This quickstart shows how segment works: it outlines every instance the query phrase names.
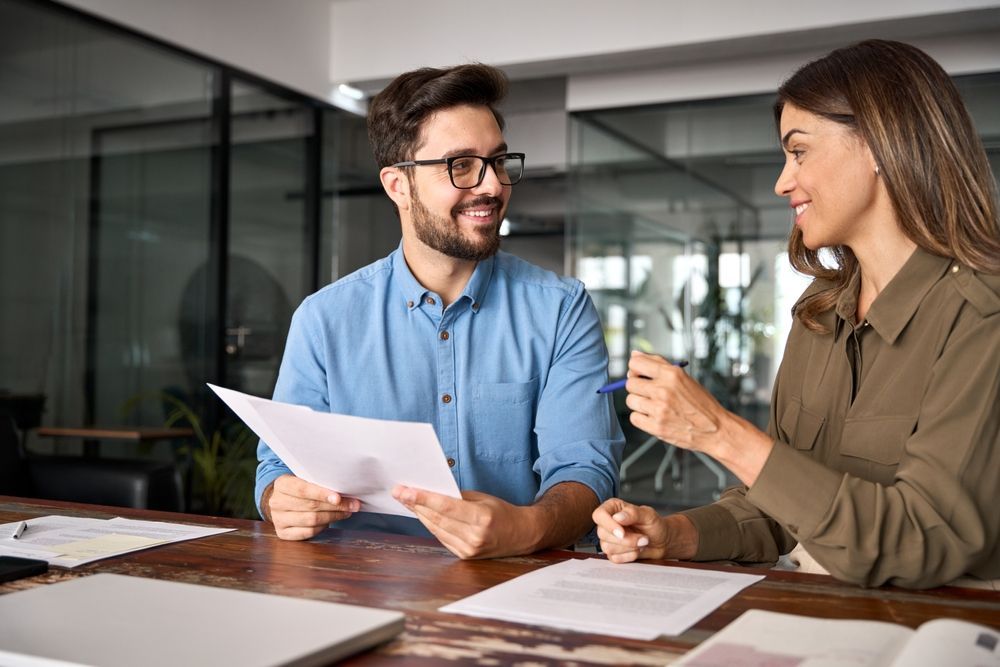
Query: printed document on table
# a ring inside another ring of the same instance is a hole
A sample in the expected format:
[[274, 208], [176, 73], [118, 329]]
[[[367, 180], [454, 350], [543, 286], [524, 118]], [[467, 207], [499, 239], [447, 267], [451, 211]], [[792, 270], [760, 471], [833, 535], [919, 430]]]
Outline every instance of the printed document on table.
[[49, 564], [68, 568], [162, 544], [189, 540], [232, 531], [233, 529], [127, 519], [118, 517], [106, 520], [100, 519], [52, 515], [26, 520], [27, 527], [19, 539], [0, 539], [0, 554], [46, 560]]
[[924, 623], [915, 630], [893, 623], [878, 621], [818, 618], [751, 609], [680, 659], [675, 667], [738, 667], [744, 665], [813, 665], [827, 667], [923, 667], [958, 666], [995, 667], [1000, 664], [1000, 654], [996, 651], [1000, 634], [992, 628], [954, 619], [939, 618]]
[[659, 635], [679, 635], [746, 587], [764, 578], [763, 576], [646, 564], [614, 564], [602, 559], [569, 560], [531, 572], [441, 608], [441, 611], [650, 641]]
[[391, 496], [391, 489], [398, 483], [458, 498], [462, 497], [431, 424], [373, 419], [316, 411], [307, 407], [277, 402], [209, 384], [210, 388], [274, 451], [296, 476], [361, 501], [361, 511], [391, 514], [410, 517], [416, 516]]

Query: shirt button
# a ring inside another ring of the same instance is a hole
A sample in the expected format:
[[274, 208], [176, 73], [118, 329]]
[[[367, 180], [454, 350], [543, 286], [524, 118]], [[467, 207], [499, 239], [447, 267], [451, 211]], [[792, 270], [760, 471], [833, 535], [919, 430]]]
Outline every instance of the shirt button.
[[447, 457], [447, 462], [448, 466], [452, 468], [454, 467], [456, 463], [455, 459], [449, 457], [448, 459]]
[[446, 331], [444, 331], [440, 333], [440, 339], [443, 340], [447, 341], [449, 338], [449, 333]]
[[478, 311], [480, 305], [478, 302], [474, 302], [471, 307], [474, 311]]
[[450, 403], [452, 399], [451, 395], [445, 393], [442, 397], [442, 402], [446, 404]]
[[410, 300], [408, 301], [407, 302], [407, 307], [409, 308], [413, 308], [414, 304], [414, 301]]
[[432, 306], [436, 304], [436, 301], [431, 297], [429, 296], [425, 298], [425, 303], [428, 305], [432, 305]]

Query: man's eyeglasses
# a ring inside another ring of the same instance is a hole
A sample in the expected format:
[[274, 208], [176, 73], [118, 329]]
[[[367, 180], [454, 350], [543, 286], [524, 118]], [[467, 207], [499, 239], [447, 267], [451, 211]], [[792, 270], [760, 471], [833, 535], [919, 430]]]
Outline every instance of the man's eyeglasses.
[[513, 185], [519, 182], [523, 174], [524, 153], [507, 153], [501, 155], [490, 157], [471, 155], [462, 155], [438, 159], [406, 161], [390, 165], [394, 167], [405, 167], [446, 164], [451, 181], [454, 187], [460, 189], [469, 189], [474, 188], [481, 184], [485, 176], [487, 165], [492, 167], [501, 185]]

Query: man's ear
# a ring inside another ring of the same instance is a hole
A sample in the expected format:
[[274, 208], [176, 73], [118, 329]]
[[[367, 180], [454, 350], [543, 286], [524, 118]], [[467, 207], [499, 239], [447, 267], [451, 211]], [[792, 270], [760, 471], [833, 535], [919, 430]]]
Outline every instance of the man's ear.
[[380, 180], [383, 187], [387, 194], [399, 210], [408, 210], [410, 205], [410, 186], [409, 181], [405, 174], [399, 168], [391, 167], [385, 167], [380, 172]]

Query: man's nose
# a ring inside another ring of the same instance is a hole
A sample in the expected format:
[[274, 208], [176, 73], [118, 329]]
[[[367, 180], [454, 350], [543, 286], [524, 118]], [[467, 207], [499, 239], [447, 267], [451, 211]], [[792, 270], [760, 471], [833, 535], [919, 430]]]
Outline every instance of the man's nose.
[[503, 190], [505, 186], [501, 183], [497, 174], [495, 164], [486, 164], [482, 182], [472, 190], [477, 194], [493, 196], [498, 196]]

